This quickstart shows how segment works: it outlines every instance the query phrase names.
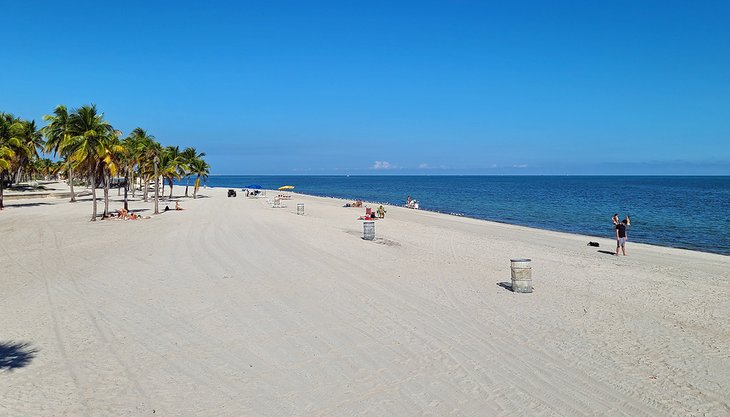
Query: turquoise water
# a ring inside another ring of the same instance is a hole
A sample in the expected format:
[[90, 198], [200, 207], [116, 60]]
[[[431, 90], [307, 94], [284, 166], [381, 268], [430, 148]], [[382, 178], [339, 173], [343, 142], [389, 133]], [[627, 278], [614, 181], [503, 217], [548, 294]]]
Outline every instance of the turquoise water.
[[246, 185], [257, 184], [270, 189], [285, 185], [295, 185], [297, 192], [313, 195], [382, 202], [403, 205], [408, 195], [419, 201], [422, 209], [545, 229], [613, 238], [614, 232], [610, 218], [615, 213], [631, 215], [632, 223], [629, 233], [631, 241], [717, 253], [730, 255], [730, 177], [563, 176], [267, 176], [211, 176], [206, 185], [239, 189]]

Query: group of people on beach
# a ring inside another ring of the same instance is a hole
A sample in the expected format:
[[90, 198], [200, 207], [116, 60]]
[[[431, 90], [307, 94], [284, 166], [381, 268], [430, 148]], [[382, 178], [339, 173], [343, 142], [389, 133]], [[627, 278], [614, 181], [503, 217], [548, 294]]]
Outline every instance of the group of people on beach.
[[[110, 219], [133, 220], [137, 220], [143, 218], [143, 217], [135, 213], [131, 212], [124, 208], [120, 208], [115, 213], [111, 213], [102, 215], [102, 220]], [[148, 216], [144, 218], [149, 218]]]
[[[124, 208], [120, 208], [115, 212], [103, 215], [102, 219], [106, 220], [107, 219], [135, 220], [142, 219], [148, 219], [152, 217], [148, 216], [142, 216], [138, 214], [131, 212]], [[179, 211], [185, 210], [180, 204], [176, 201], [174, 210]], [[167, 205], [163, 211], [165, 212], [173, 210]]]
[[628, 213], [625, 218], [620, 222], [618, 212], [612, 216], [612, 223], [613, 221], [616, 237], [617, 246], [616, 249], [616, 256], [619, 256], [619, 251], [620, 249], [625, 257], [626, 255], [625, 244], [628, 239], [627, 228], [631, 225]]
[[409, 196], [407, 198], [405, 207], [413, 209], [419, 209], [419, 204], [417, 200], [413, 199]]
[[371, 220], [384, 219], [387, 211], [385, 209], [383, 205], [381, 205], [375, 210], [369, 207], [366, 207], [365, 215], [358, 218], [360, 220]]

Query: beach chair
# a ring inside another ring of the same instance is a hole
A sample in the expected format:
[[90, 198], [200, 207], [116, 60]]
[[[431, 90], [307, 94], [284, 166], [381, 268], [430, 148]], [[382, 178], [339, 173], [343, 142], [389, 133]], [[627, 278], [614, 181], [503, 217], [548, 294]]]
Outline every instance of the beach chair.
[[277, 196], [273, 199], [272, 208], [286, 208], [286, 205], [281, 202], [281, 198]]

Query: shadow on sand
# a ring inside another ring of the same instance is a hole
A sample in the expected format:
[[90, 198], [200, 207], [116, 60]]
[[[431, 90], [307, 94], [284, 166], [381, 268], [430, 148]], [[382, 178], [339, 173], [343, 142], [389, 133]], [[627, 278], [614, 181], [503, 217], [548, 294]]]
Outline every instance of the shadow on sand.
[[52, 203], [40, 202], [35, 202], [31, 203], [17, 203], [5, 204], [6, 209], [7, 208], [24, 207], [31, 207], [47, 205], [52, 205]]
[[513, 290], [511, 282], [500, 282], [496, 285], [512, 292], [513, 292]]
[[615, 256], [616, 254], [615, 252], [604, 250], [598, 250], [597, 252], [604, 254], [611, 255]]
[[5, 371], [11, 371], [28, 365], [37, 354], [38, 350], [29, 343], [23, 342], [0, 342], [0, 372]]

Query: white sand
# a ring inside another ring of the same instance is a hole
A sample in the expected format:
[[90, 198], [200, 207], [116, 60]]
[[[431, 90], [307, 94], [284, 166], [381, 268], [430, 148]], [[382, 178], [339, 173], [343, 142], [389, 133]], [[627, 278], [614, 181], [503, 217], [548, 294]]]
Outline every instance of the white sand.
[[[205, 190], [209, 198], [180, 200], [186, 211], [166, 213], [148, 220], [89, 222], [90, 200], [70, 204], [60, 198], [9, 201], [0, 218], [0, 344], [27, 342], [37, 352], [24, 367], [0, 370], [0, 416], [194, 416], [603, 416], [730, 415], [730, 257], [628, 243], [629, 257], [612, 257], [586, 245], [590, 238], [391, 207], [385, 220], [376, 222], [378, 241], [361, 240], [360, 209], [341, 208], [342, 201], [296, 196], [285, 209], [271, 209], [263, 199], [225, 198], [225, 190]], [[515, 295], [497, 284], [509, 280], [509, 258], [532, 257], [535, 293]], [[613, 240], [601, 238], [601, 250], [613, 250]], [[305, 202], [306, 216], [295, 215], [298, 201]], [[150, 204], [134, 201], [131, 208], [150, 208]]]

